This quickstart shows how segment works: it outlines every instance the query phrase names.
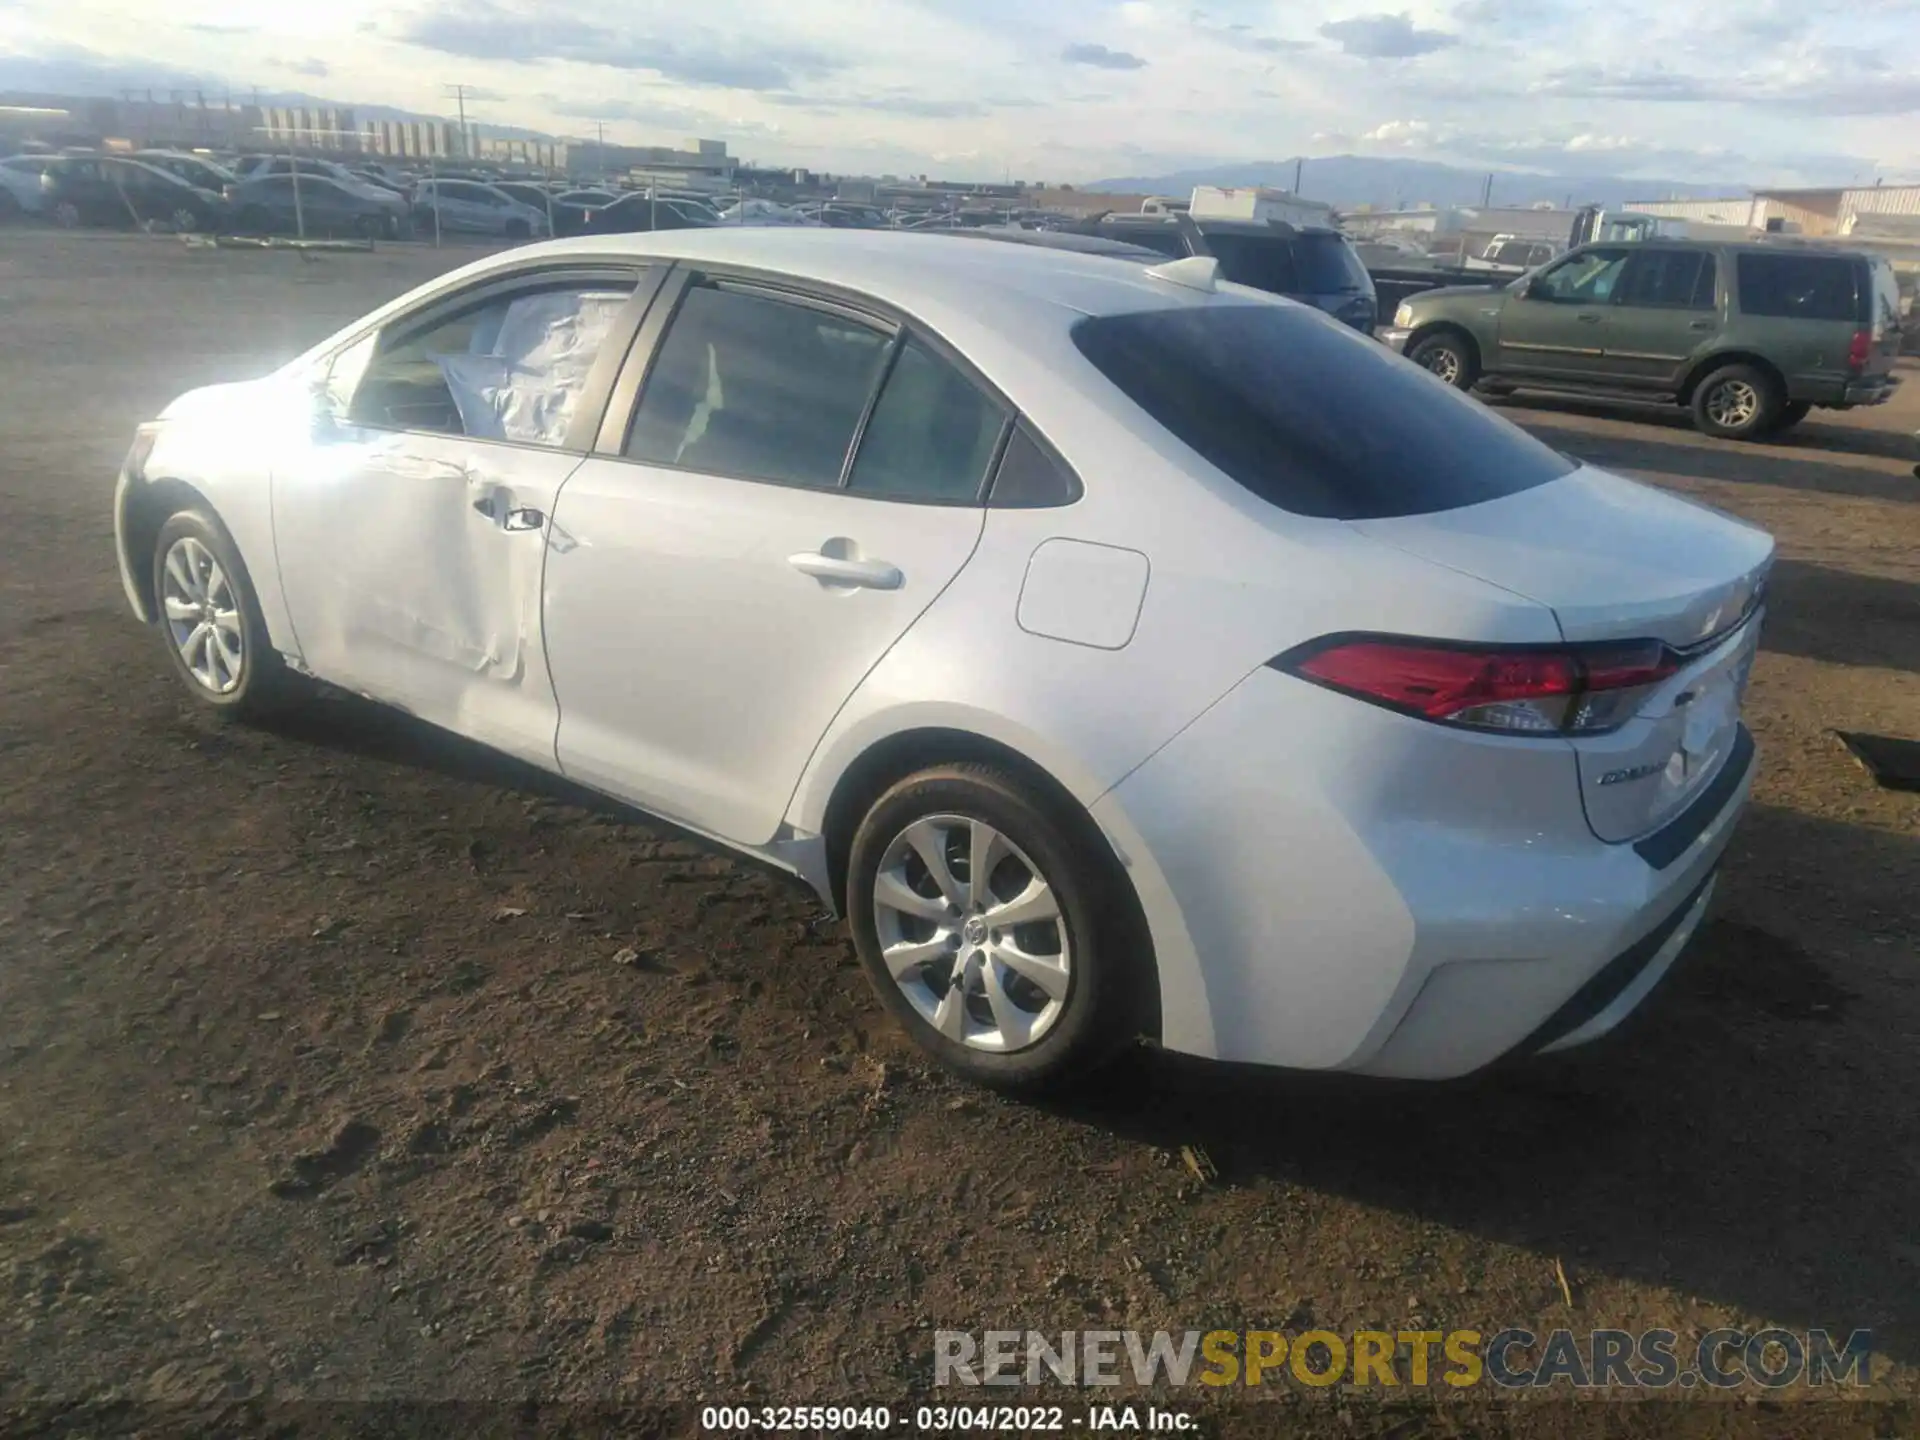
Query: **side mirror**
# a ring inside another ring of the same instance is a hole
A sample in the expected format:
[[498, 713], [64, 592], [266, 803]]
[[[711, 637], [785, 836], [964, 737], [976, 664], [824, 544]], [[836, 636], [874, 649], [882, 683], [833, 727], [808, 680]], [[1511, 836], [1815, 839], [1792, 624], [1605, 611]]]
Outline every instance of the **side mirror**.
[[1517, 298], [1525, 300], [1535, 298], [1535, 278], [1531, 276], [1525, 276], [1514, 282], [1512, 289]]

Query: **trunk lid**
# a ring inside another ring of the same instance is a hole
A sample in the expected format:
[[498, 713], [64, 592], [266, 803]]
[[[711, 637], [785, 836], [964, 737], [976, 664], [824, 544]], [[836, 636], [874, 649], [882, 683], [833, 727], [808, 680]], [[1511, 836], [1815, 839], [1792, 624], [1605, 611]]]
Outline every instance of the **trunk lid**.
[[1760, 626], [1760, 604], [1775, 545], [1765, 531], [1661, 491], [1586, 466], [1555, 482], [1483, 504], [1421, 515], [1353, 522], [1358, 530], [1377, 540], [1549, 606], [1570, 643], [1657, 638], [1684, 660], [1678, 673], [1647, 691], [1629, 722], [1610, 733], [1569, 738], [1577, 752], [1586, 812], [1595, 834], [1611, 843], [1638, 839], [1671, 819], [1712, 779], [1733, 749]]

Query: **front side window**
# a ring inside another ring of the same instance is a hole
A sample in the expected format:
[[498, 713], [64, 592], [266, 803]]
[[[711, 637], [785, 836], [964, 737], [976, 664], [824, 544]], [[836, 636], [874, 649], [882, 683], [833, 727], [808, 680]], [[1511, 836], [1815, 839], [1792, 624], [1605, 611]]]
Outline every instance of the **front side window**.
[[1196, 305], [1082, 320], [1071, 333], [1080, 352], [1140, 410], [1232, 480], [1275, 506], [1301, 515], [1344, 520], [1376, 519], [1449, 510], [1511, 495], [1565, 476], [1575, 464], [1460, 392], [1402, 360], [1377, 343], [1293, 306], [1250, 303]]
[[1582, 251], [1543, 273], [1534, 280], [1527, 293], [1529, 299], [1551, 303], [1581, 305], [1604, 304], [1609, 301], [1632, 252], [1625, 248]]
[[539, 286], [482, 302], [427, 327], [384, 335], [353, 392], [349, 415], [355, 423], [380, 428], [430, 431], [555, 448], [563, 446], [593, 366], [633, 291], [632, 282], [611, 280]]
[[891, 336], [850, 316], [743, 287], [704, 285], [688, 291], [654, 359], [624, 451], [631, 460], [797, 486], [838, 487], [852, 443], [880, 375]]
[[943, 501], [976, 501], [1007, 419], [1006, 410], [920, 340], [912, 339], [901, 348], [863, 435], [848, 485], [853, 491], [901, 499]]

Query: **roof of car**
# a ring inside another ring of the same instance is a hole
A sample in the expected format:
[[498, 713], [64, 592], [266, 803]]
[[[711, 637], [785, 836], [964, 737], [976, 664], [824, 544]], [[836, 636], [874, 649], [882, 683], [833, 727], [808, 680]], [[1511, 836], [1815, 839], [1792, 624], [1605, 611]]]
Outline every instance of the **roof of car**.
[[1136, 262], [1030, 245], [962, 244], [937, 233], [780, 226], [719, 226], [704, 229], [557, 240], [507, 253], [504, 259], [537, 255], [626, 254], [759, 268], [861, 293], [906, 306], [918, 299], [937, 299], [963, 310], [1001, 300], [1018, 305], [1047, 304], [1086, 314], [1116, 313], [1198, 301], [1202, 293], [1157, 280]]
[[[1238, 234], [1261, 236], [1285, 235], [1289, 226], [1294, 233], [1337, 235], [1343, 233], [1331, 226], [1285, 222], [1282, 226], [1264, 221], [1188, 215], [1203, 233]], [[1153, 227], [1172, 228], [1178, 224], [1180, 215], [1130, 214], [1111, 214], [1101, 217], [1101, 224], [1120, 229], [1132, 227]]]

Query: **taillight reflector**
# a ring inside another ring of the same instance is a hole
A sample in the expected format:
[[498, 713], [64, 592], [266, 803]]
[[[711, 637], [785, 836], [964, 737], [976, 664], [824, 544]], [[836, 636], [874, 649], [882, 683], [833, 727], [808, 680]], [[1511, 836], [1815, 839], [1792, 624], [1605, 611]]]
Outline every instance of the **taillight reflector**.
[[1874, 340], [1872, 332], [1868, 330], [1859, 330], [1852, 335], [1848, 354], [1848, 362], [1851, 369], [1857, 371], [1863, 370], [1871, 358]]
[[1681, 659], [1656, 640], [1545, 648], [1484, 647], [1389, 637], [1359, 637], [1315, 643], [1274, 661], [1275, 667], [1341, 693], [1433, 721], [1487, 730], [1526, 733], [1594, 733], [1618, 727], [1631, 713], [1637, 692], [1662, 682], [1681, 669]]

